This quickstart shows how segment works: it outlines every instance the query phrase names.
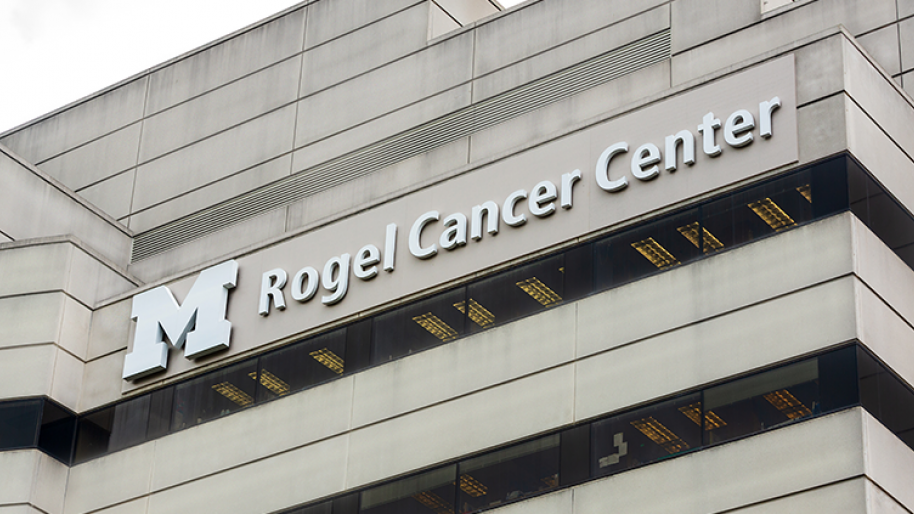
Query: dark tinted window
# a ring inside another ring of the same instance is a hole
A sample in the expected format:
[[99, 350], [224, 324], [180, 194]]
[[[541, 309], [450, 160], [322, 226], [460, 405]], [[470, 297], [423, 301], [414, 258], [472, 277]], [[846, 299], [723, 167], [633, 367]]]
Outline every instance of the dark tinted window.
[[253, 405], [258, 376], [257, 371], [256, 360], [238, 364], [216, 372], [209, 373], [193, 380], [177, 385], [175, 390], [172, 421], [172, 430], [180, 430], [236, 411]]
[[435, 513], [442, 514], [453, 513], [455, 486], [456, 467], [452, 465], [403, 479], [362, 492], [360, 512], [367, 514], [430, 514]]
[[458, 512], [466, 513], [496, 506], [521, 499], [537, 493], [558, 487], [559, 483], [560, 448], [560, 437], [556, 434], [517, 445], [464, 461], [459, 464], [458, 495]]
[[701, 418], [702, 412], [700, 394], [696, 393], [593, 423], [592, 428], [592, 451], [591, 468], [593, 476], [612, 474], [674, 456], [701, 446]]
[[43, 410], [38, 447], [50, 455], [65, 463], [69, 463], [75, 435], [76, 416], [50, 400], [45, 400]]
[[114, 419], [115, 407], [111, 406], [80, 417], [77, 426], [77, 437], [74, 461], [79, 463], [100, 455], [107, 453]]
[[346, 369], [346, 329], [340, 329], [329, 333], [314, 337], [281, 350], [264, 355], [260, 360], [258, 401], [267, 400], [295, 392], [342, 375]]
[[34, 446], [37, 442], [39, 423], [42, 411], [42, 400], [27, 400], [0, 404], [0, 449], [10, 449]]
[[468, 318], [468, 331], [472, 333], [520, 318], [560, 304], [564, 301], [564, 255], [559, 255], [532, 263], [467, 286], [467, 301], [458, 303], [454, 307], [462, 312], [466, 311]]
[[434, 346], [451, 341], [465, 334], [465, 315], [460, 309], [466, 299], [464, 287], [401, 307], [376, 317], [372, 328], [373, 346], [372, 362], [376, 364], [386, 362]]
[[780, 368], [708, 389], [704, 393], [704, 401], [707, 442], [712, 443], [724, 441], [748, 435], [811, 416], [819, 412], [818, 377], [818, 364], [815, 358]]

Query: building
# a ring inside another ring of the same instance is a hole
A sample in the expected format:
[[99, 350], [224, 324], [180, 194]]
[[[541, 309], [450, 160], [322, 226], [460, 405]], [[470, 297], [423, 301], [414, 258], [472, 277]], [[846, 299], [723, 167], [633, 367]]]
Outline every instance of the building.
[[505, 11], [482, 0], [310, 0], [0, 136], [0, 514], [327, 513], [599, 513], [914, 512], [914, 217], [914, 0], [531, 0]]

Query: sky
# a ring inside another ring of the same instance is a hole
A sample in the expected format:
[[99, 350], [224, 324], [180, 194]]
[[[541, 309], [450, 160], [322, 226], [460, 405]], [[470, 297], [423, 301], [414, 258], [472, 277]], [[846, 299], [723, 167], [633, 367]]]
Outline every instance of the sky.
[[0, 0], [0, 132], [17, 126], [154, 66], [300, 2], [300, 0]]

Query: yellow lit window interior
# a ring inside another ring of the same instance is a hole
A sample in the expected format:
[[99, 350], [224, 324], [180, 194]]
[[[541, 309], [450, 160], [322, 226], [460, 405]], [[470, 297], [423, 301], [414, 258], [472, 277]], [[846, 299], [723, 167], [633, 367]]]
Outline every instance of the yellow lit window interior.
[[469, 300], [469, 313], [467, 314], [466, 307], [467, 302], [461, 301], [452, 305], [460, 311], [460, 312], [468, 315], [469, 319], [481, 327], [484, 328], [494, 323], [495, 317], [492, 313], [475, 300], [471, 298]]
[[470, 496], [475, 498], [487, 494], [487, 487], [473, 477], [467, 474], [463, 474], [459, 480], [459, 486], [462, 491]]
[[432, 492], [426, 491], [412, 495], [412, 497], [426, 507], [438, 514], [453, 514], [453, 508], [449, 505], [438, 495]]
[[547, 477], [540, 479], [548, 488], [553, 488], [558, 486], [558, 475], [554, 474]]
[[553, 305], [562, 301], [562, 297], [537, 278], [533, 277], [516, 283], [518, 287], [542, 305], [547, 307]]
[[342, 374], [344, 371], [344, 359], [340, 357], [333, 352], [326, 348], [308, 353], [310, 354], [314, 359], [337, 374]]
[[724, 244], [706, 229], [702, 227], [700, 229], [698, 221], [676, 229], [697, 248], [701, 248], [702, 243], [699, 239], [699, 228], [702, 235], [703, 245], [703, 253], [712, 253], [723, 248]]
[[[260, 384], [268, 389], [275, 394], [281, 396], [287, 394], [290, 390], [289, 385], [278, 377], [265, 369], [261, 369], [260, 378]], [[247, 375], [252, 379], [256, 380], [256, 372], [252, 372]]]
[[762, 200], [748, 204], [748, 207], [752, 210], [767, 224], [775, 231], [779, 231], [795, 225], [795, 221], [773, 201], [769, 197]]
[[[700, 426], [701, 424], [701, 402], [697, 402], [687, 406], [681, 407], [678, 410], [696, 424]], [[725, 421], [712, 411], [707, 411], [705, 415], [706, 430], [711, 430], [728, 425]]]
[[455, 339], [459, 333], [442, 320], [430, 312], [412, 318], [417, 324], [442, 341], [446, 342]]
[[811, 410], [795, 397], [788, 391], [788, 390], [784, 389], [769, 393], [763, 396], [765, 399], [790, 419], [796, 419], [808, 416], [812, 414]]
[[253, 398], [233, 384], [227, 381], [211, 386], [215, 391], [224, 396], [241, 407], [245, 407], [251, 405], [253, 402]]
[[674, 454], [689, 448], [689, 445], [668, 428], [653, 417], [648, 417], [640, 420], [632, 421], [631, 424], [642, 433], [669, 453]]
[[668, 251], [656, 241], [652, 238], [648, 238], [631, 244], [631, 246], [658, 268], [662, 269], [679, 264], [681, 263]]
[[810, 184], [806, 184], [795, 189], [810, 203], [812, 203], [812, 197], [811, 188]]

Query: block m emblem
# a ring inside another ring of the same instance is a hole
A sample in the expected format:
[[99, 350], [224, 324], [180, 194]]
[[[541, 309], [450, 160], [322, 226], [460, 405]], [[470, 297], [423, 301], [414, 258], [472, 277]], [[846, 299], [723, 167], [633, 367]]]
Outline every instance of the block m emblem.
[[165, 285], [137, 295], [133, 299], [131, 318], [137, 322], [132, 352], [126, 355], [123, 373], [124, 380], [134, 380], [166, 369], [169, 348], [166, 339], [176, 348], [184, 347], [184, 354], [187, 359], [194, 359], [229, 347], [231, 323], [225, 319], [229, 289], [234, 288], [237, 280], [238, 266], [236, 261], [231, 260], [202, 271], [181, 306]]

